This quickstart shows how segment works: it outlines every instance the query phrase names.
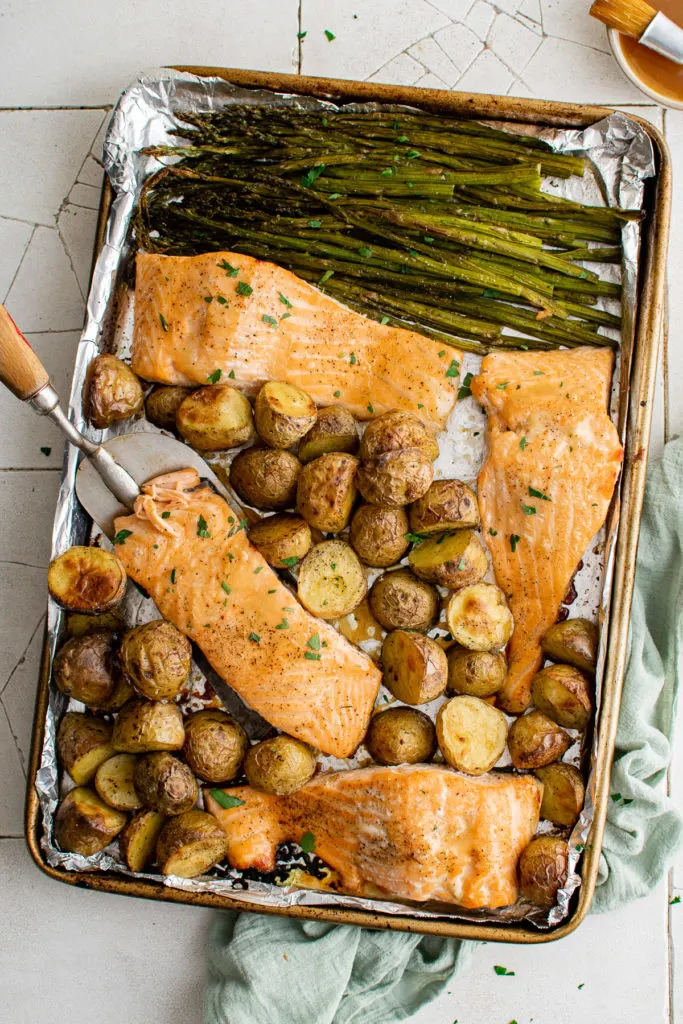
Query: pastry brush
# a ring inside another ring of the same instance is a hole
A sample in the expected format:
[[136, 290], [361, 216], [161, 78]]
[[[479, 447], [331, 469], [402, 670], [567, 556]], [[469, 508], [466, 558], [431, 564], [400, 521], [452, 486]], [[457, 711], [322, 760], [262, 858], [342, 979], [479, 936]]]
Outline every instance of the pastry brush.
[[623, 34], [634, 38], [647, 47], [679, 64], [683, 64], [683, 29], [664, 14], [652, 7], [644, 0], [595, 0], [590, 10], [590, 14], [610, 27], [615, 29]]

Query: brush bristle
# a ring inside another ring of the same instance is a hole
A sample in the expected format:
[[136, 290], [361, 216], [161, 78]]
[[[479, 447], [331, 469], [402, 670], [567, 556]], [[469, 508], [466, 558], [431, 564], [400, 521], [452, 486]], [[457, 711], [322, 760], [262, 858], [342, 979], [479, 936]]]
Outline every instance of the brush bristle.
[[591, 15], [611, 27], [628, 36], [638, 39], [645, 31], [657, 13], [645, 0], [595, 0], [590, 11]]

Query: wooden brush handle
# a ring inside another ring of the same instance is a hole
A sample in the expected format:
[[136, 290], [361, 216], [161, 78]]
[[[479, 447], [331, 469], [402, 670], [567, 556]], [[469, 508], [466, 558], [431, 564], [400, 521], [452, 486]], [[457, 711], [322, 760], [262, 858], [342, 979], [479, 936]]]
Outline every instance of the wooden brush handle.
[[4, 307], [0, 303], [0, 380], [21, 400], [28, 400], [49, 382], [49, 376], [39, 359]]

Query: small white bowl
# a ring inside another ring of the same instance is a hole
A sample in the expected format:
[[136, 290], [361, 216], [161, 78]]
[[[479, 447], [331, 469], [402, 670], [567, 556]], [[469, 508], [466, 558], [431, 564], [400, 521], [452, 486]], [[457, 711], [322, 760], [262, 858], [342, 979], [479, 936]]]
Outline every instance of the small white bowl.
[[672, 98], [649, 87], [640, 80], [626, 59], [621, 46], [621, 34], [614, 29], [608, 27], [607, 35], [614, 57], [625, 75], [635, 84], [638, 89], [661, 105], [676, 109], [683, 109], [683, 102]]

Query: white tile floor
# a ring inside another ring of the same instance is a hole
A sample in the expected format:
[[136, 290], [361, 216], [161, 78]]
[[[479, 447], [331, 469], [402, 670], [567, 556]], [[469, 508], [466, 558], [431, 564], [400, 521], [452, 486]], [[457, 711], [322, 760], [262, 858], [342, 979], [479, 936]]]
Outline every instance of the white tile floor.
[[[84, 305], [101, 172], [99, 153], [107, 107], [139, 69], [165, 63], [219, 64], [430, 86], [506, 92], [510, 94], [623, 105], [664, 127], [677, 170], [683, 161], [683, 113], [658, 110], [632, 87], [613, 63], [603, 30], [587, 17], [585, 0], [295, 0], [207, 0], [191, 9], [179, 0], [62, 1], [0, 0], [0, 294], [66, 394]], [[0, 599], [0, 849], [2, 1019], [15, 1024], [65, 1024], [86, 1019], [93, 1024], [197, 1024], [205, 966], [204, 943], [210, 912], [89, 893], [53, 883], [33, 868], [21, 842], [23, 792], [45, 601], [45, 571], [63, 445], [54, 431], [0, 393], [0, 564], [5, 582]], [[666, 886], [616, 914], [590, 918], [575, 935], [558, 944], [535, 948], [481, 946], [468, 973], [414, 1024], [527, 1024], [664, 1024], [683, 1020], [683, 904], [669, 906], [670, 897], [683, 890], [683, 860]], [[683, 429], [683, 407], [676, 397], [683, 385], [683, 346], [674, 331], [660, 370], [652, 450]], [[683, 321], [680, 250], [683, 244], [683, 202], [677, 196], [671, 241], [671, 324]], [[672, 789], [683, 807], [683, 761], [672, 772]], [[492, 971], [495, 963], [504, 963], [515, 975], [501, 978]]]

